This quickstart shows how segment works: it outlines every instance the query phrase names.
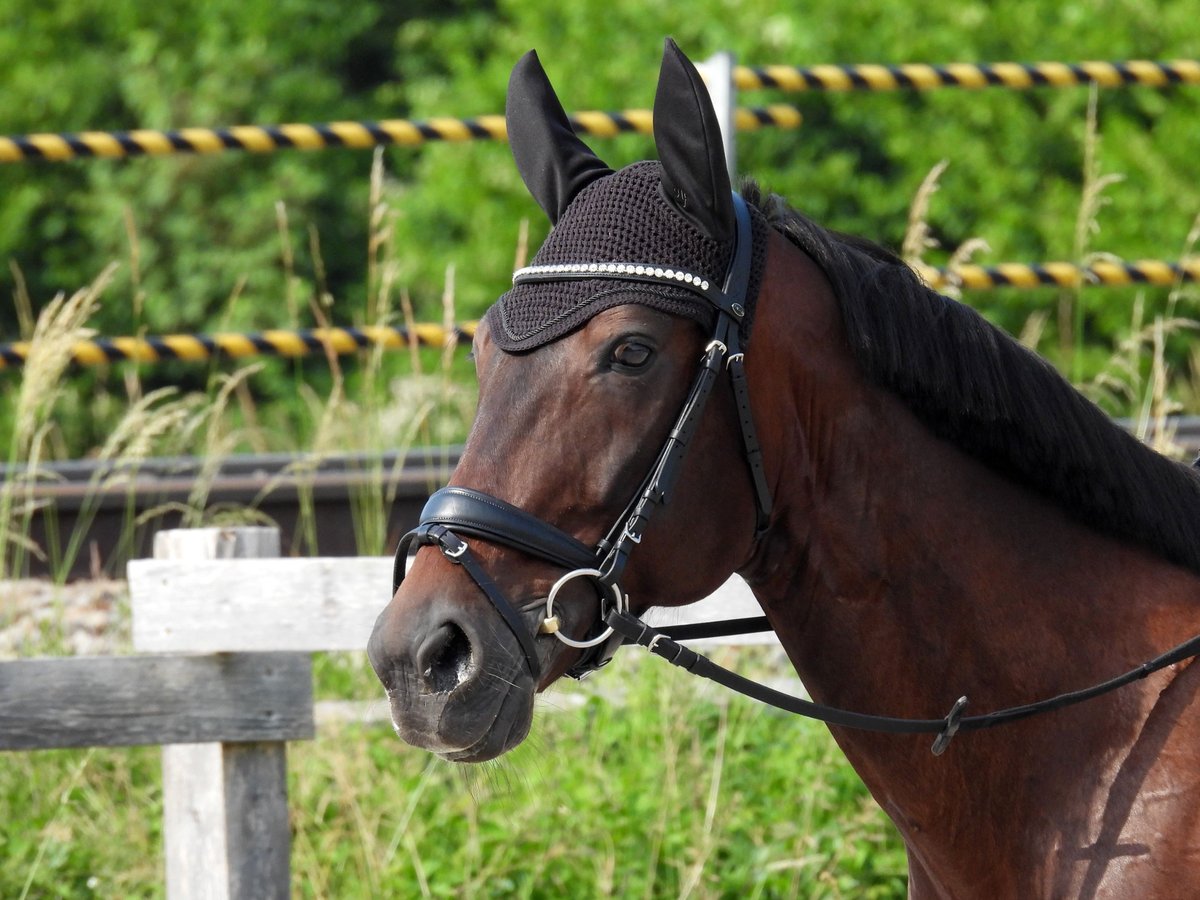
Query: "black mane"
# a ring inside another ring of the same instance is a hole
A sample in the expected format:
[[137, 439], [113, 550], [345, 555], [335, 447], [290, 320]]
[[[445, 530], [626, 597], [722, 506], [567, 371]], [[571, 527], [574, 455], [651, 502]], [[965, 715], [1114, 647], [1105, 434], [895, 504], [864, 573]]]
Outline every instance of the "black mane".
[[966, 306], [928, 289], [904, 263], [875, 244], [827, 231], [796, 212], [774, 195], [764, 198], [756, 186], [748, 183], [742, 191], [781, 233], [813, 259], [829, 278], [840, 304], [847, 335], [857, 361], [873, 381], [899, 395], [929, 429], [996, 470], [1054, 501], [1080, 522], [1122, 540], [1133, 541], [1178, 564], [1200, 573], [1200, 478], [1194, 470], [1155, 453], [1113, 423], [1108, 416], [1069, 385], [1052, 366]]

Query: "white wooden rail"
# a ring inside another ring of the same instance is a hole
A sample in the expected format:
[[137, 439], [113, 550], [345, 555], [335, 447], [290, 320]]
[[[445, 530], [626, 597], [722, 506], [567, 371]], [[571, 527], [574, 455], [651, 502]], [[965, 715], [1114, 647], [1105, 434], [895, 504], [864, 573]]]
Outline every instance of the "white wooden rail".
[[[128, 568], [132, 604], [134, 645], [140, 652], [241, 652], [271, 650], [306, 651], [364, 650], [374, 622], [390, 596], [393, 559], [381, 557], [353, 558], [257, 559], [160, 559], [132, 561]], [[692, 605], [676, 609], [653, 609], [646, 618], [650, 624], [661, 625], [760, 615], [762, 611], [742, 580], [733, 578], [716, 593]], [[779, 643], [773, 633], [712, 640], [721, 645]]]

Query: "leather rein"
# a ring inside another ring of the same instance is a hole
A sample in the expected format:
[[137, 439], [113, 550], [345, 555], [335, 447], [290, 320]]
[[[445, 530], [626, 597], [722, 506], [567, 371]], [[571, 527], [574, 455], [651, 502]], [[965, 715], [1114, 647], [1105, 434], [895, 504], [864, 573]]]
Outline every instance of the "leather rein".
[[[931, 752], [941, 756], [956, 733], [993, 727], [1093, 699], [1200, 653], [1199, 635], [1119, 676], [1094, 686], [1024, 705], [975, 716], [962, 716], [968, 698], [960, 697], [945, 717], [933, 719], [902, 718], [860, 713], [822, 705], [778, 691], [738, 675], [683, 645], [681, 641], [774, 630], [765, 616], [655, 629], [631, 613], [618, 581], [655, 510], [667, 501], [681, 470], [686, 450], [723, 365], [728, 372], [738, 409], [742, 438], [756, 497], [758, 537], [767, 529], [772, 503], [750, 407], [741, 346], [741, 329], [751, 268], [751, 218], [743, 198], [733, 192], [737, 229], [733, 256], [720, 290], [701, 278], [646, 264], [589, 264], [522, 269], [514, 275], [514, 284], [568, 279], [599, 278], [658, 283], [668, 279], [708, 300], [717, 311], [717, 322], [688, 395], [664, 445], [638, 491], [604, 537], [594, 548], [527, 512], [483, 492], [460, 486], [443, 487], [432, 495], [422, 511], [419, 525], [401, 539], [394, 561], [393, 596], [403, 580], [411, 557], [422, 546], [437, 546], [448, 561], [461, 566], [490, 601], [518, 641], [535, 685], [540, 682], [541, 670], [535, 642], [536, 634], [548, 634], [584, 652], [566, 674], [578, 679], [606, 665], [623, 643], [637, 644], [685, 670], [778, 709], [837, 726], [893, 734], [935, 734]], [[544, 603], [545, 614], [536, 632], [529, 630], [524, 609], [515, 608], [474, 555], [463, 536], [503, 545], [568, 570], [552, 587]], [[600, 596], [600, 616], [591, 635], [579, 641], [563, 634], [553, 605], [560, 590], [574, 578], [589, 578]]]

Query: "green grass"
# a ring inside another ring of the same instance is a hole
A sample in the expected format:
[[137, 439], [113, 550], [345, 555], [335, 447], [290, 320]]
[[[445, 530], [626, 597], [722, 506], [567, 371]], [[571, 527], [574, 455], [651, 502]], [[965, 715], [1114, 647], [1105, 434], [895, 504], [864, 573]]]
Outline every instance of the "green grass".
[[[289, 746], [290, 803], [293, 821], [293, 894], [298, 897], [904, 897], [906, 864], [899, 840], [823, 727], [709, 690], [653, 659], [625, 651], [619, 662], [588, 685], [557, 688], [542, 701], [530, 740], [508, 756], [484, 766], [457, 767], [399, 743], [387, 725], [327, 726], [314, 741]], [[137, 897], [162, 895], [161, 790], [157, 748], [5, 754], [0, 760], [0, 897]], [[341, 654], [317, 659], [317, 696], [374, 696], [363, 655]], [[741, 650], [734, 663], [753, 666], [756, 655]]]

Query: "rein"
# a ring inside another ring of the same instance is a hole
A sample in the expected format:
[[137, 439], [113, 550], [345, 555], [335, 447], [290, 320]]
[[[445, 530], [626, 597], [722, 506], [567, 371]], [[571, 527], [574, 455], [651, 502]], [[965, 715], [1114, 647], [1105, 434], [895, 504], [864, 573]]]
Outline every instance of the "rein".
[[[437, 546], [447, 560], [462, 567], [497, 610], [519, 643], [536, 686], [542, 675], [535, 642], [535, 634], [549, 634], [584, 653], [566, 674], [578, 679], [607, 664], [621, 644], [633, 642], [680, 668], [773, 707], [835, 726], [893, 734], [936, 734], [931, 751], [940, 756], [958, 732], [985, 729], [1070, 706], [1109, 693], [1175, 663], [1200, 655], [1200, 634], [1121, 675], [1090, 687], [1020, 706], [964, 718], [967, 697], [959, 697], [946, 717], [935, 719], [902, 718], [860, 713], [813, 703], [744, 678], [678, 642], [687, 640], [773, 630], [765, 616], [655, 629], [631, 613], [618, 582], [654, 511], [667, 501], [704, 408], [723, 366], [729, 375], [738, 411], [744, 448], [756, 496], [756, 537], [766, 531], [772, 506], [749, 402], [740, 334], [751, 267], [751, 223], [744, 199], [733, 193], [737, 230], [734, 252], [721, 289], [694, 275], [645, 264], [615, 263], [528, 267], [514, 274], [513, 284], [593, 278], [676, 284], [706, 299], [717, 310], [717, 322], [691, 389], [661, 451], [635, 496], [594, 549], [554, 526], [502, 500], [469, 488], [452, 486], [433, 493], [422, 512], [419, 525], [401, 539], [394, 562], [393, 595], [405, 577], [409, 556], [422, 546]], [[545, 601], [545, 615], [536, 633], [529, 631], [523, 613], [510, 602], [476, 558], [462, 535], [504, 545], [568, 570], [551, 589]], [[576, 578], [588, 578], [598, 591], [601, 607], [599, 633], [579, 641], [563, 634], [553, 604], [562, 587]]]

